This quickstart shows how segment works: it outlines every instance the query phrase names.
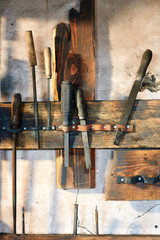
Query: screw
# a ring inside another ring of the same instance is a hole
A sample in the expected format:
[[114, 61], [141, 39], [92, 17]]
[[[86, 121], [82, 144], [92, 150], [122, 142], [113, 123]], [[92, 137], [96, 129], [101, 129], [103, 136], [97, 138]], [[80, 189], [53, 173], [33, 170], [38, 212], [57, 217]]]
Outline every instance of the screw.
[[104, 126], [104, 129], [106, 129], [106, 126]]
[[125, 181], [124, 180], [124, 178], [121, 178], [121, 182]]
[[25, 127], [22, 129], [27, 130], [27, 128]]
[[128, 124], [127, 126], [128, 130], [130, 126]]
[[52, 127], [53, 131], [55, 128], [53, 125]]
[[45, 127], [41, 128], [44, 130], [47, 128]]
[[115, 130], [117, 127], [118, 126], [114, 126]]
[[140, 177], [138, 178], [139, 182], [142, 178]]

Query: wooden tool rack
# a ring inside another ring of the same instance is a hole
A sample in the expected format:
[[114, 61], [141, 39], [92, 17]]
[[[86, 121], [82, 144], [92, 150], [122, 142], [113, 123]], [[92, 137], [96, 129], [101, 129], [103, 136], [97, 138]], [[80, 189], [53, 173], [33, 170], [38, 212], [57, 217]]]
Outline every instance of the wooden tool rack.
[[[125, 101], [87, 101], [87, 110], [88, 114], [87, 121], [89, 127], [88, 131], [90, 148], [97, 149], [144, 149], [148, 148], [157, 149], [159, 148], [159, 143], [160, 133], [159, 129], [160, 121], [160, 100], [137, 100], [132, 112], [132, 116], [128, 126], [129, 128], [124, 129], [126, 132], [119, 146], [113, 145], [116, 129], [124, 126], [119, 126], [118, 123], [122, 113]], [[61, 116], [60, 102], [51, 102], [51, 123], [52, 129], [47, 131], [47, 103], [43, 102], [39, 102], [38, 105], [39, 122], [40, 132], [40, 149], [44, 150], [47, 149], [63, 149], [63, 133], [61, 123], [62, 123]], [[22, 103], [21, 110], [22, 121], [21, 128], [17, 130], [18, 134], [18, 149], [36, 149], [37, 147], [35, 139], [34, 118], [33, 103]], [[0, 142], [0, 149], [12, 149], [12, 135], [9, 131], [10, 121], [10, 111], [11, 103], [0, 103], [0, 119], [1, 123], [0, 130], [1, 139]], [[70, 133], [70, 148], [83, 148], [83, 146], [80, 131], [77, 131], [78, 121], [76, 110], [73, 110], [73, 118], [75, 123], [71, 127], [75, 126]], [[96, 128], [98, 126], [98, 131]]]

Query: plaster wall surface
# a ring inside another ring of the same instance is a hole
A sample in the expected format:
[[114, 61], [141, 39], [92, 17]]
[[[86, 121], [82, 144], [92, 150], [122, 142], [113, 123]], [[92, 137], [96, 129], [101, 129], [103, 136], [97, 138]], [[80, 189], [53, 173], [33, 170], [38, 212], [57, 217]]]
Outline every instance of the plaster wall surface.
[[[160, 223], [159, 219], [160, 209], [160, 201], [135, 201], [131, 202], [123, 201], [104, 201], [104, 197], [105, 181], [110, 161], [113, 159], [113, 152], [108, 150], [96, 150], [96, 188], [91, 190], [80, 190], [79, 193], [75, 190], [64, 190], [56, 188], [56, 176], [55, 151], [17, 151], [17, 182], [18, 186], [17, 201], [17, 233], [22, 233], [22, 207], [25, 207], [25, 227], [26, 233], [73, 233], [73, 216], [74, 204], [77, 196], [79, 207], [79, 221], [78, 234], [95, 234], [95, 222], [94, 213], [96, 205], [99, 212], [99, 228], [100, 234], [160, 234]], [[160, 0], [96, 0], [96, 18], [95, 22], [96, 32], [96, 99], [103, 100], [118, 100], [126, 99], [133, 83], [143, 52], [148, 48], [153, 51], [153, 58], [148, 70], [160, 75]], [[79, 10], [79, 0], [33, 0], [25, 0], [21, 1], [15, 0], [0, 0], [0, 72], [1, 90], [0, 101], [11, 101], [13, 94], [17, 92], [21, 93], [23, 101], [32, 101], [32, 86], [28, 64], [28, 59], [24, 34], [26, 30], [32, 30], [33, 32], [38, 64], [36, 68], [37, 78], [37, 86], [38, 100], [46, 100], [47, 83], [45, 79], [44, 70], [44, 66], [43, 51], [46, 46], [52, 47], [52, 32], [54, 27], [61, 22], [68, 22], [68, 11], [73, 7]], [[12, 169], [11, 158], [11, 151], [0, 151], [0, 232], [12, 232], [12, 216], [11, 181], [11, 173]], [[147, 91], [138, 94], [138, 99], [160, 99], [160, 93], [151, 93]]]

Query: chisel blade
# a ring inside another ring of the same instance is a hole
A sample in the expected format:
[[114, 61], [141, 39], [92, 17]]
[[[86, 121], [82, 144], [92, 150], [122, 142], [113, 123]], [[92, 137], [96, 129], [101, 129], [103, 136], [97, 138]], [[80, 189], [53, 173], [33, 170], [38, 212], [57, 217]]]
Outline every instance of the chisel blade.
[[[91, 169], [91, 165], [92, 167], [91, 163], [90, 152], [88, 138], [88, 133], [84, 131], [82, 131], [82, 138], [84, 150], [85, 159], [86, 169]], [[85, 124], [86, 126], [86, 121], [84, 120], [80, 120], [80, 124], [84, 126]]]
[[64, 135], [64, 167], [69, 167], [69, 132], [65, 132]]
[[[80, 122], [81, 125], [86, 125], [86, 105], [85, 103], [83, 90], [81, 88], [77, 88], [75, 91], [75, 100], [78, 111], [78, 115]], [[84, 150], [85, 159], [86, 169], [91, 169], [92, 167], [90, 155], [90, 152], [88, 138], [88, 133], [86, 131], [82, 131], [82, 138]]]

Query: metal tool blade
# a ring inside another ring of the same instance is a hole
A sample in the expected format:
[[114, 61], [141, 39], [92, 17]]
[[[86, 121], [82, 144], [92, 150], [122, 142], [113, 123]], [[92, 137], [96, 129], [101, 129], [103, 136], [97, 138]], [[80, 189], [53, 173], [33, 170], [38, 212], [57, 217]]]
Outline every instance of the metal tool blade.
[[65, 132], [64, 135], [64, 167], [69, 167], [69, 132]]
[[[133, 85], [127, 101], [125, 104], [123, 113], [121, 119], [119, 123], [119, 125], [127, 125], [128, 121], [130, 115], [136, 99], [141, 83], [141, 81], [137, 80], [136, 80]], [[118, 130], [116, 134], [116, 136], [114, 142], [115, 145], [118, 145], [123, 134], [123, 131]]]
[[[86, 168], [89, 169], [92, 167], [91, 163], [90, 152], [88, 138], [88, 133], [83, 131], [82, 132], [82, 139], [83, 143], [84, 151], [85, 158]], [[84, 126], [85, 124], [86, 126], [86, 120], [80, 120], [80, 124]]]

